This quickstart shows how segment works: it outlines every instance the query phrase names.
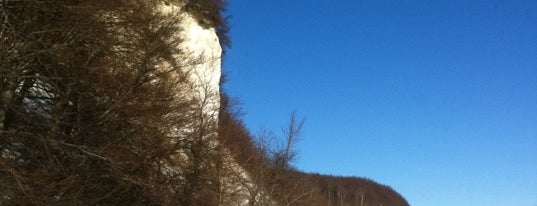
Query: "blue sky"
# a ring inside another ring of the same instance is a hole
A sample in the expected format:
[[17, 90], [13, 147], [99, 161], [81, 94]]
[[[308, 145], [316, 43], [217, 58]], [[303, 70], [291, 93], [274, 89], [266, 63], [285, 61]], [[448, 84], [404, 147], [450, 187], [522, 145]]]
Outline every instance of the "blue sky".
[[230, 0], [232, 48], [228, 52], [224, 65], [229, 78], [226, 89], [232, 96], [238, 97], [246, 114], [243, 119], [253, 133], [265, 128], [277, 132], [287, 123], [289, 114], [294, 110], [307, 119], [299, 147], [300, 156], [295, 166], [304, 171], [338, 175], [368, 177], [380, 183], [389, 185], [400, 193], [414, 206], [451, 206], [455, 205], [476, 206], [537, 206], [537, 1], [406, 1], [300, 0], [290, 1], [276, 0], [266, 1]]

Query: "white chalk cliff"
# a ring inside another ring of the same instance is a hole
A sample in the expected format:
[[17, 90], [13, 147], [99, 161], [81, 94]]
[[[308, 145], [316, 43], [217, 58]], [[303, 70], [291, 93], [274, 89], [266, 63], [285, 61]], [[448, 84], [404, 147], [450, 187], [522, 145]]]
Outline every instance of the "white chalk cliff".
[[174, 55], [178, 62], [183, 68], [184, 72], [188, 74], [195, 97], [203, 101], [204, 107], [204, 111], [217, 119], [220, 99], [219, 96], [219, 84], [221, 73], [221, 63], [222, 49], [214, 27], [210, 27], [202, 26], [194, 16], [182, 10], [181, 5], [168, 4], [170, 5], [163, 5], [161, 10], [163, 14], [181, 14], [181, 31], [178, 31], [177, 38], [181, 40], [180, 49], [185, 53]]
[[[222, 48], [217, 35], [215, 28], [203, 25], [190, 13], [181, 10], [181, 6], [175, 5], [167, 5], [162, 8], [163, 13], [171, 13], [181, 12], [181, 31], [176, 35], [182, 42], [180, 50], [186, 52], [175, 56], [183, 67], [184, 71], [187, 73], [191, 83], [191, 87], [194, 97], [200, 101], [199, 104], [206, 116], [212, 118], [213, 125], [218, 123], [218, 114], [220, 106], [220, 87]], [[257, 188], [246, 171], [237, 164], [229, 152], [225, 150], [224, 165], [228, 170], [221, 181], [222, 186], [226, 193], [231, 194], [224, 202], [230, 205], [251, 205], [250, 202], [253, 197], [258, 203], [260, 199], [270, 199], [258, 191], [253, 194], [252, 188]], [[273, 202], [269, 200], [268, 202], [273, 206]], [[215, 144], [220, 144], [216, 141]]]

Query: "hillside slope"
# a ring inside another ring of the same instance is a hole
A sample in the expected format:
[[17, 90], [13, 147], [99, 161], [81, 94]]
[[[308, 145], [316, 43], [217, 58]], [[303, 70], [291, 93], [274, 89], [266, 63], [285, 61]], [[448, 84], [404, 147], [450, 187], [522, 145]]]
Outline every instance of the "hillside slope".
[[256, 141], [246, 127], [240, 117], [241, 113], [239, 109], [232, 102], [224, 93], [221, 98], [221, 108], [219, 126], [219, 137], [221, 142], [231, 151], [237, 163], [245, 169], [260, 188], [253, 188], [261, 191], [253, 191], [263, 193], [269, 195], [272, 200], [271, 204], [262, 204], [267, 202], [256, 201], [254, 205], [285, 205], [308, 206], [325, 206], [329, 205], [338, 206], [350, 205], [369, 206], [408, 206], [409, 204], [405, 198], [388, 186], [380, 184], [372, 180], [358, 177], [340, 177], [328, 175], [304, 173], [295, 169], [290, 165], [284, 169], [279, 169], [275, 167], [274, 160], [263, 150], [264, 145]]

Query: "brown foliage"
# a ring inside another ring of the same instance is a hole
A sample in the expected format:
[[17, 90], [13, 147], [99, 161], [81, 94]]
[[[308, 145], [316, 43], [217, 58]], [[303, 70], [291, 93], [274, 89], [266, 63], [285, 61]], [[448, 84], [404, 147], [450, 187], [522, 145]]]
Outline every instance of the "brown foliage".
[[308, 174], [302, 173], [303, 176], [306, 176], [309, 181], [314, 182], [317, 189], [316, 192], [319, 199], [323, 204], [319, 205], [374, 205], [407, 206], [409, 205], [405, 199], [399, 194], [388, 186], [382, 185], [368, 179], [353, 177], [341, 177], [313, 174]]
[[[190, 111], [193, 102], [180, 96], [187, 95], [176, 86], [186, 80], [170, 54], [181, 53], [176, 49], [179, 42], [171, 36], [178, 31], [178, 16], [160, 16], [154, 11], [159, 1], [66, 1], [4, 1], [0, 3], [0, 13], [2, 20], [0, 41], [2, 109], [5, 113], [0, 135], [0, 204], [13, 205], [84, 205], [107, 204], [150, 205], [172, 204], [178, 200], [173, 199], [174, 190], [166, 183], [172, 179], [163, 175], [167, 165], [175, 164], [174, 157], [183, 142], [169, 132], [174, 128], [185, 128], [192, 119]], [[165, 61], [171, 67], [165, 68], [158, 67]]]
[[[302, 173], [294, 169], [291, 163], [295, 155], [294, 148], [302, 123], [292, 118], [280, 148], [256, 142], [243, 123], [229, 98], [222, 96], [218, 128], [214, 119], [203, 112], [205, 105], [190, 94], [187, 74], [182, 72], [181, 64], [195, 58], [177, 61], [172, 55], [185, 54], [177, 48], [180, 40], [173, 36], [179, 29], [180, 17], [174, 14], [164, 15], [155, 12], [161, 0], [137, 0], [121, 1], [95, 0], [87, 1], [59, 0], [47, 1], [30, 0], [26, 1], [0, 1], [0, 205], [236, 205], [240, 193], [225, 186], [239, 184], [246, 188], [250, 205], [342, 205], [359, 204], [408, 205], [402, 197], [388, 187], [364, 179], [331, 177]], [[225, 5], [223, 0], [186, 1], [188, 11], [198, 15], [201, 20], [208, 19], [211, 26], [227, 28], [221, 13]], [[249, 174], [249, 180], [238, 178], [239, 183], [231, 182], [230, 177], [240, 176], [229, 162], [229, 155]]]
[[[389, 187], [364, 178], [348, 177], [337, 177], [324, 175], [303, 173], [294, 169], [291, 164], [293, 153], [292, 144], [296, 143], [296, 139], [303, 121], [298, 121], [292, 116], [289, 126], [284, 133], [286, 139], [280, 147], [260, 142], [255, 142], [240, 118], [241, 114], [237, 107], [227, 96], [223, 94], [219, 129], [221, 141], [232, 151], [237, 162], [245, 168], [256, 185], [249, 187], [250, 199], [250, 205], [325, 206], [329, 205], [338, 206], [355, 205], [364, 206], [368, 205], [405, 206], [409, 205], [403, 197]], [[268, 200], [259, 197], [264, 196], [269, 196]]]

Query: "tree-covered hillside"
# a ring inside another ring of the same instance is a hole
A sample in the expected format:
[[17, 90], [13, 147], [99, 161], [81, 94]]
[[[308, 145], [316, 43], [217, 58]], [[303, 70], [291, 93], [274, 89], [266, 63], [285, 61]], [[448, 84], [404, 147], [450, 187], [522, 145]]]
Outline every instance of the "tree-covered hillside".
[[[207, 28], [215, 27], [222, 45], [229, 45], [227, 20], [223, 13], [226, 3], [222, 0], [88, 0], [84, 1], [66, 0], [28, 0], [23, 1], [0, 1], [0, 205], [180, 205], [184, 206], [247, 205], [409, 205], [402, 197], [390, 188], [365, 179], [336, 177], [302, 173], [293, 167], [292, 162], [296, 154], [294, 148], [304, 122], [293, 115], [281, 138], [272, 143], [263, 138], [254, 138], [246, 128], [241, 119], [241, 113], [226, 94], [222, 93], [218, 119], [206, 114], [206, 103], [194, 95], [186, 66], [199, 63], [200, 59], [179, 47], [184, 40], [176, 37], [186, 11]], [[172, 4], [184, 5], [178, 13], [161, 13], [158, 8]]]
[[[398, 193], [388, 186], [379, 184], [369, 179], [354, 177], [341, 177], [328, 175], [304, 173], [295, 169], [292, 165], [295, 151], [288, 151], [298, 141], [303, 120], [298, 120], [294, 113], [291, 116], [290, 121], [284, 129], [281, 137], [272, 138], [270, 134], [261, 134], [256, 137], [249, 132], [240, 117], [242, 113], [236, 104], [235, 100], [231, 100], [224, 94], [222, 98], [219, 134], [220, 140], [231, 152], [239, 165], [246, 169], [257, 184], [249, 189], [253, 205], [270, 205], [274, 203], [278, 205], [323, 206], [329, 205], [336, 206], [356, 205], [363, 206], [376, 206], [380, 205], [391, 206], [409, 206], [408, 202]], [[271, 199], [267, 200], [253, 198], [260, 194], [268, 194]]]

